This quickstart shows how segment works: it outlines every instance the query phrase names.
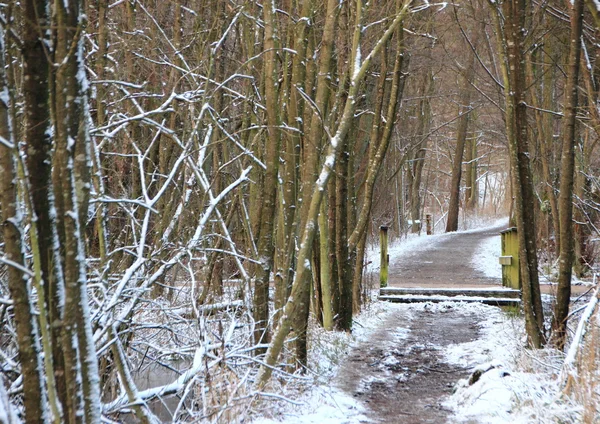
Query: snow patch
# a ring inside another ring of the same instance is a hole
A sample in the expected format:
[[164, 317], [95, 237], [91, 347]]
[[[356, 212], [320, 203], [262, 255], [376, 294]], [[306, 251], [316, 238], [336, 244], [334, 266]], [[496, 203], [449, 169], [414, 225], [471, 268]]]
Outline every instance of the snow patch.
[[501, 239], [500, 234], [486, 239], [480, 244], [472, 260], [472, 264], [473, 268], [483, 273], [487, 277], [501, 279], [502, 277], [502, 269], [498, 259], [501, 254]]
[[455, 412], [452, 422], [472, 422], [496, 424], [568, 422], [577, 422], [578, 407], [569, 400], [561, 396], [561, 390], [556, 378], [556, 370], [560, 367], [562, 355], [550, 349], [534, 351], [524, 349], [525, 341], [523, 318], [512, 317], [495, 307], [479, 306], [487, 311], [482, 315], [481, 329], [482, 335], [479, 340], [449, 346], [445, 352], [446, 360], [450, 363], [470, 368], [472, 372], [470, 379], [461, 380], [456, 384], [455, 393], [443, 404]]

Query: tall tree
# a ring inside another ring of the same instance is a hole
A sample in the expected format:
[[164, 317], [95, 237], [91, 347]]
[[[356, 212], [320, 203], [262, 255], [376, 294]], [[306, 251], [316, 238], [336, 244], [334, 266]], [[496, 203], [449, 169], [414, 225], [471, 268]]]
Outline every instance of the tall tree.
[[[24, 415], [27, 423], [42, 423], [49, 422], [47, 398], [43, 395], [45, 388], [39, 341], [39, 331], [30, 294], [32, 290], [31, 284], [32, 280], [27, 271], [22, 243], [23, 239], [23, 220], [17, 197], [17, 172], [16, 159], [18, 152], [12, 130], [9, 89], [6, 76], [4, 35], [6, 30], [0, 18], [0, 202], [2, 206], [2, 222], [5, 260], [8, 264], [8, 284], [13, 303], [20, 363], [23, 377]], [[23, 41], [28, 43], [27, 48], [35, 49], [39, 40], [37, 36], [34, 40], [26, 37]], [[61, 420], [59, 416], [54, 416], [55, 421]]]
[[68, 368], [68, 389], [72, 398], [81, 396], [81, 405], [75, 405], [68, 411], [70, 419], [76, 422], [82, 407], [87, 423], [100, 423], [100, 396], [98, 366], [89, 310], [87, 288], [87, 272], [85, 244], [85, 224], [87, 220], [91, 180], [90, 175], [90, 146], [88, 104], [87, 94], [88, 86], [85, 70], [85, 59], [82, 32], [85, 25], [84, 4], [79, 0], [56, 3], [54, 13], [55, 42], [54, 59], [59, 65], [54, 71], [53, 114], [55, 130], [55, 140], [53, 177], [55, 191], [54, 196], [57, 200], [57, 224], [61, 246], [61, 261], [64, 265], [65, 293], [63, 347], [66, 355], [65, 364]]
[[458, 110], [458, 121], [456, 135], [456, 146], [453, 159], [452, 172], [452, 176], [450, 186], [450, 198], [448, 210], [448, 215], [446, 228], [446, 232], [458, 231], [460, 196], [460, 189], [462, 173], [463, 160], [467, 138], [470, 114], [473, 109], [471, 102], [472, 85], [475, 73], [475, 51], [469, 48], [469, 53], [464, 73], [461, 73], [462, 84], [460, 90]]
[[281, 135], [279, 129], [281, 122], [277, 100], [277, 76], [276, 43], [277, 35], [274, 2], [266, 2], [263, 8], [265, 26], [264, 35], [265, 57], [265, 92], [267, 123], [266, 168], [263, 186], [263, 195], [258, 245], [259, 263], [256, 269], [256, 279], [254, 295], [255, 342], [260, 343], [269, 341], [268, 325], [269, 313], [268, 301], [270, 274], [273, 267], [274, 244], [273, 235], [275, 224], [275, 213], [277, 206], [277, 196], [280, 144]]
[[530, 7], [525, 0], [506, 0], [500, 6], [496, 3], [490, 2], [494, 18], [503, 78], [506, 109], [506, 131], [509, 147], [515, 219], [518, 232], [520, 267], [522, 286], [522, 295], [529, 346], [538, 348], [543, 346], [545, 342], [543, 313], [539, 281], [534, 210], [531, 206], [535, 202], [528, 139], [525, 73], [525, 19]]
[[581, 46], [581, 38], [583, 22], [583, 6], [584, 0], [574, 0], [571, 9], [571, 17], [570, 46], [568, 64], [567, 83], [565, 89], [565, 99], [561, 164], [559, 204], [560, 233], [559, 270], [557, 296], [554, 316], [552, 325], [554, 342], [559, 349], [563, 349], [566, 342], [567, 323], [571, 291], [571, 281], [574, 259], [573, 214], [573, 200], [576, 124], [576, 115], [578, 103], [578, 83], [580, 66]]

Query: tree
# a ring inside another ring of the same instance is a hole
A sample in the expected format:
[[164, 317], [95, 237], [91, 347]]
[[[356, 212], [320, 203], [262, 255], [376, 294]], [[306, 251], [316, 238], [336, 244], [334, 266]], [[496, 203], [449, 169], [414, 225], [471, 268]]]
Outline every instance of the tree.
[[268, 329], [269, 313], [268, 301], [270, 274], [273, 267], [274, 243], [275, 213], [277, 206], [277, 197], [280, 144], [280, 134], [279, 127], [281, 122], [277, 105], [277, 87], [276, 46], [275, 41], [277, 37], [274, 4], [269, 2], [263, 9], [265, 25], [264, 39], [265, 37], [265, 93], [267, 120], [267, 142], [265, 146], [266, 156], [266, 169], [263, 188], [263, 195], [261, 211], [261, 222], [259, 230], [258, 253], [260, 263], [257, 267], [254, 297], [255, 319], [256, 323], [255, 338], [256, 343], [269, 342], [269, 333]]
[[[43, 368], [40, 357], [39, 330], [36, 320], [32, 313], [33, 305], [31, 298], [32, 273], [27, 269], [23, 249], [23, 221], [17, 194], [17, 163], [18, 152], [12, 130], [10, 95], [5, 70], [5, 28], [0, 19], [0, 200], [2, 207], [2, 221], [5, 259], [8, 266], [8, 285], [13, 301], [20, 361], [22, 365], [24, 403], [26, 423], [48, 423], [47, 408], [48, 400], [43, 394], [45, 390], [44, 379], [42, 372]], [[60, 420], [60, 416], [53, 416], [54, 421]], [[32, 39], [23, 40], [35, 44]]]
[[581, 51], [581, 38], [583, 22], [583, 0], [574, 0], [571, 10], [571, 25], [567, 80], [565, 91], [565, 98], [560, 183], [559, 206], [560, 231], [559, 276], [556, 303], [552, 326], [554, 342], [559, 349], [563, 349], [566, 343], [567, 323], [570, 302], [572, 269], [574, 264], [573, 199], [576, 128], [576, 117], [578, 102], [578, 85]]
[[[261, 387], [267, 383], [271, 376], [273, 367], [281, 352], [285, 339], [289, 333], [293, 322], [301, 316], [304, 306], [303, 301], [307, 296], [310, 288], [308, 282], [310, 274], [310, 261], [317, 224], [317, 219], [325, 187], [334, 167], [336, 154], [342, 144], [341, 140], [346, 137], [350, 128], [356, 105], [355, 100], [358, 93], [359, 83], [374, 58], [381, 50], [403, 20], [409, 9], [410, 2], [406, 2], [403, 6], [385, 32], [378, 40], [375, 46], [362, 62], [358, 60], [350, 82], [350, 87], [344, 110], [335, 133], [330, 142], [325, 161], [315, 185], [308, 210], [307, 218], [303, 227], [301, 242], [297, 261], [298, 265], [294, 280], [290, 297], [285, 306], [284, 311], [266, 354], [265, 363], [260, 369], [256, 384]], [[356, 49], [353, 53], [355, 61], [358, 53]]]
[[525, 77], [524, 44], [525, 19], [528, 9], [525, 0], [507, 0], [500, 5], [490, 2], [494, 19], [503, 78], [506, 110], [505, 118], [510, 160], [513, 192], [514, 214], [518, 232], [520, 267], [522, 287], [522, 296], [528, 340], [528, 345], [538, 348], [545, 344], [543, 313], [539, 283], [534, 210], [531, 206], [534, 202], [534, 195], [528, 139]]
[[474, 71], [474, 54], [471, 52], [468, 59], [467, 68], [463, 77], [463, 84], [459, 101], [458, 119], [456, 148], [453, 160], [452, 173], [452, 179], [450, 185], [450, 201], [449, 205], [446, 232], [458, 231], [460, 194], [460, 187], [462, 172], [463, 159], [467, 137], [470, 113], [473, 109], [471, 105], [471, 84], [473, 83]]

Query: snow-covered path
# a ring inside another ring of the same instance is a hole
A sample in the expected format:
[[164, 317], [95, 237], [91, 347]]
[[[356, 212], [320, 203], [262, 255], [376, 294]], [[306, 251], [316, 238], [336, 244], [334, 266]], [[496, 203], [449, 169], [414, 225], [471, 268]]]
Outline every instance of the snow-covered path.
[[[499, 232], [506, 228], [506, 222], [502, 221], [489, 227], [475, 230], [431, 236], [421, 236], [421, 243], [416, 244], [412, 250], [404, 248], [398, 251], [392, 247], [390, 255], [389, 285], [393, 287], [460, 287], [467, 288], [493, 284], [501, 285], [501, 269], [497, 258], [500, 253], [500, 241]], [[497, 253], [491, 257], [481, 257], [485, 243], [494, 243]]]
[[[373, 422], [432, 423], [445, 423], [452, 412], [441, 404], [451, 394], [454, 383], [470, 374], [468, 364], [447, 364], [442, 350], [450, 345], [469, 342], [478, 339], [481, 308], [466, 308], [460, 304], [455, 305], [448, 303], [439, 308], [421, 304], [396, 308], [368, 339], [356, 346], [339, 372], [337, 387], [347, 394], [356, 398], [365, 408], [365, 415]], [[505, 223], [497, 223], [493, 226], [473, 231], [445, 234], [431, 237], [421, 236], [421, 243], [415, 243], [411, 248], [391, 249], [390, 260], [390, 287], [473, 287], [500, 285], [499, 275], [484, 271], [490, 264], [480, 264], [480, 247], [492, 240], [499, 245], [499, 231], [507, 227]]]
[[[314, 330], [311, 362], [319, 374], [316, 385], [298, 397], [291, 392], [286, 394], [303, 404], [265, 413], [256, 423], [354, 424], [363, 423], [511, 423], [552, 422], [558, 417], [568, 422], [576, 409], [558, 399], [560, 392], [553, 378], [560, 357], [554, 351], [523, 352], [522, 318], [503, 312], [499, 307], [462, 303], [445, 303], [393, 304], [378, 302], [356, 318], [352, 336], [329, 333], [318, 328]], [[398, 287], [470, 287], [500, 285], [500, 267], [497, 261], [500, 250], [499, 232], [507, 224], [498, 222], [484, 229], [425, 237], [410, 238], [390, 247], [390, 285]], [[467, 384], [466, 379], [476, 367], [483, 372], [479, 381]], [[373, 253], [373, 269], [379, 265]]]

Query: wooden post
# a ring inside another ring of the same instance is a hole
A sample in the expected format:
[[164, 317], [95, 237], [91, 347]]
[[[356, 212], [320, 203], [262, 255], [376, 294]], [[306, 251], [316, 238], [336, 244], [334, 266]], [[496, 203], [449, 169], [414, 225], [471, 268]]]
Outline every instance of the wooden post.
[[380, 287], [387, 287], [388, 283], [388, 267], [389, 263], [388, 246], [388, 226], [381, 226], [380, 229], [380, 283]]
[[426, 214], [426, 233], [427, 235], [431, 235], [433, 234], [432, 219], [432, 214]]

